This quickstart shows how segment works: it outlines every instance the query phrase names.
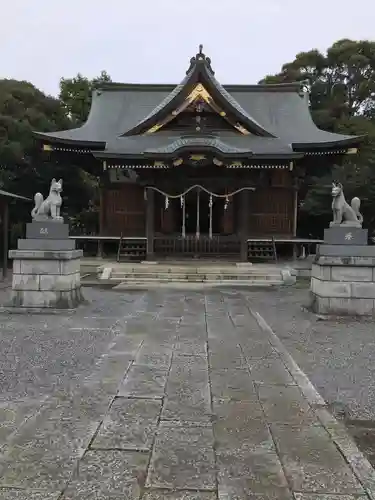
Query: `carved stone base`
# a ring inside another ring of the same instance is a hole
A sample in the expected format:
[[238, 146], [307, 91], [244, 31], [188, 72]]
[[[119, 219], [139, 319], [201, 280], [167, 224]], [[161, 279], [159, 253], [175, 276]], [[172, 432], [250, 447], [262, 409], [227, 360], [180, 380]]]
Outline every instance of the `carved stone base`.
[[338, 226], [336, 225], [324, 230], [324, 243], [330, 245], [367, 245], [368, 241], [368, 230], [358, 227]]
[[13, 259], [13, 274], [10, 306], [15, 308], [42, 309], [47, 311], [51, 309], [74, 309], [84, 300], [81, 289], [80, 276], [80, 259], [83, 254], [82, 250], [19, 250], [10, 250], [9, 257]]
[[26, 225], [26, 239], [55, 239], [60, 240], [69, 238], [69, 225], [61, 222], [57, 223], [50, 219], [45, 221], [34, 221]]

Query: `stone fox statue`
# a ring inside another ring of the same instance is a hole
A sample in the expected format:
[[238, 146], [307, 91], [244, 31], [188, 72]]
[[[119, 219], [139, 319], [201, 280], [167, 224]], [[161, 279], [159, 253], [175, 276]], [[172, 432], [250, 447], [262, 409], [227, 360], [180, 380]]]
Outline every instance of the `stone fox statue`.
[[345, 198], [342, 184], [337, 182], [332, 182], [332, 194], [333, 200], [332, 204], [333, 216], [333, 220], [330, 224], [331, 227], [337, 225], [343, 225], [355, 227], [362, 227], [363, 217], [360, 211], [360, 200], [358, 197], [354, 197], [351, 202], [351, 205], [348, 204]]
[[35, 194], [34, 198], [35, 206], [31, 213], [32, 217], [35, 221], [48, 220], [61, 222], [64, 220], [60, 215], [60, 210], [62, 203], [61, 193], [63, 180], [56, 181], [56, 179], [52, 179], [49, 193], [48, 197], [44, 200], [43, 195], [39, 192]]

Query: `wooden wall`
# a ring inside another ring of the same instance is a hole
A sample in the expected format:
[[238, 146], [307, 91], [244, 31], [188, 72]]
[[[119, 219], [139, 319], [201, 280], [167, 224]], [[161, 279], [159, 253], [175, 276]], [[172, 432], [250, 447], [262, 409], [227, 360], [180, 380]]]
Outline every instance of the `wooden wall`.
[[130, 183], [118, 183], [115, 185], [111, 185], [105, 189], [103, 200], [103, 224], [104, 228], [103, 233], [106, 235], [117, 236], [122, 233], [125, 236], [145, 236], [145, 213], [146, 203], [144, 199], [144, 190], [142, 186]]
[[[293, 237], [294, 223], [293, 225], [295, 196], [293, 188], [293, 177], [291, 172], [287, 170], [275, 170], [267, 172], [267, 182], [257, 186], [255, 191], [248, 193], [249, 199], [248, 225], [247, 230], [249, 237], [260, 237], [269, 235], [289, 237]], [[113, 183], [106, 187], [103, 194], [102, 233], [106, 235], [143, 236], [145, 235], [146, 204], [143, 187], [132, 183]], [[168, 211], [164, 211], [164, 198], [158, 195], [155, 198], [155, 232], [169, 233], [173, 231], [175, 217], [179, 218], [175, 210], [181, 210], [178, 199], [174, 204], [171, 200]], [[228, 205], [223, 222], [223, 232], [230, 234], [238, 230], [238, 207], [234, 210], [237, 200]]]
[[249, 222], [248, 231], [249, 237], [275, 235], [289, 237], [293, 235], [294, 201], [294, 191], [292, 188], [292, 173], [287, 170], [274, 170], [270, 176], [270, 180], [269, 185], [257, 187], [256, 191], [249, 193]]

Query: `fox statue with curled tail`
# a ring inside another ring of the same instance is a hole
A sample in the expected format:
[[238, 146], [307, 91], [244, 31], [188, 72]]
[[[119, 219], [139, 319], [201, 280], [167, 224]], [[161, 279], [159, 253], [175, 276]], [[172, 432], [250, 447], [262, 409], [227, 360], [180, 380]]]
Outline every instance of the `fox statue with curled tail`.
[[360, 200], [358, 197], [354, 197], [351, 202], [351, 205], [348, 204], [345, 198], [342, 184], [338, 182], [332, 182], [332, 195], [333, 199], [332, 204], [333, 216], [333, 220], [330, 224], [330, 228], [337, 225], [341, 226], [362, 227], [363, 217], [360, 211]]
[[63, 182], [61, 178], [58, 182], [54, 177], [51, 182], [50, 189], [48, 197], [44, 200], [43, 195], [39, 192], [35, 194], [34, 199], [35, 205], [31, 213], [32, 217], [34, 221], [47, 221], [63, 222], [63, 217], [60, 216], [60, 211], [62, 203], [61, 195]]

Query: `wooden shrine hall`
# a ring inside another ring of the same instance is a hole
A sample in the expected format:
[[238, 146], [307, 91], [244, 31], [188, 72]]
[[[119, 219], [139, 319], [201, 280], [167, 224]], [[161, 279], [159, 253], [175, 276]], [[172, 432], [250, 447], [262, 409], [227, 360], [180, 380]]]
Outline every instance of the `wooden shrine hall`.
[[191, 60], [185, 76], [179, 85], [154, 84], [127, 84], [109, 83], [93, 93], [91, 110], [86, 123], [79, 128], [51, 133], [35, 133], [43, 148], [57, 160], [78, 162], [101, 178], [100, 237], [119, 238], [125, 247], [138, 249], [140, 259], [143, 253], [150, 259], [160, 256], [224, 256], [247, 260], [250, 255], [250, 243], [255, 241], [292, 240], [297, 236], [298, 180], [307, 169], [314, 169], [319, 164], [339, 163], [343, 155], [355, 153], [361, 138], [322, 131], [313, 122], [309, 108], [309, 96], [301, 84], [221, 85], [215, 76], [210, 59], [200, 50]]

